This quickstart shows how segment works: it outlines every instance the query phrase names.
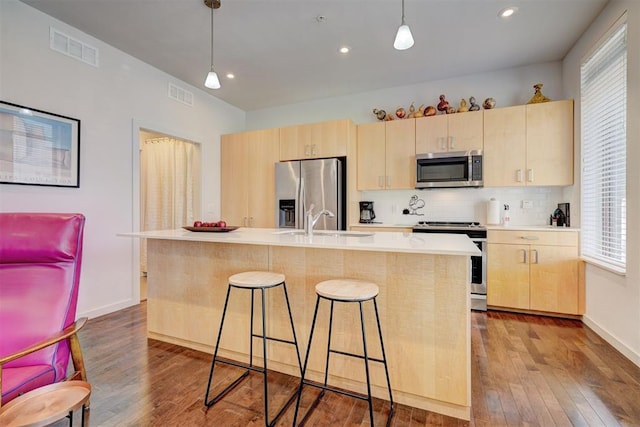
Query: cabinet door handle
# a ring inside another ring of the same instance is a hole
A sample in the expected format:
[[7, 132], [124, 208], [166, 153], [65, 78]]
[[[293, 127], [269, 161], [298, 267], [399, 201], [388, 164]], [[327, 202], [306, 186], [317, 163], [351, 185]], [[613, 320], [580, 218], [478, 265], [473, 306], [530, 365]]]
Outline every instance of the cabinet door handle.
[[311, 147], [311, 154], [314, 158], [316, 155], [316, 144], [312, 144]]
[[305, 144], [305, 146], [304, 153], [306, 157], [309, 157], [310, 155], [310, 146], [309, 144]]
[[254, 219], [255, 218], [251, 217], [249, 219], [249, 226], [252, 227], [253, 227], [254, 223]]
[[516, 174], [516, 181], [518, 182], [522, 182], [523, 180], [523, 178], [522, 169], [517, 169]]
[[526, 264], [527, 262], [527, 251], [524, 249], [519, 250], [522, 252], [522, 261], [523, 259], [522, 263]]
[[533, 169], [528, 169], [527, 173], [528, 175], [528, 182], [533, 182], [534, 180], [534, 174]]
[[386, 186], [389, 187], [391, 186], [391, 177], [387, 175], [386, 178]]
[[243, 226], [246, 227], [247, 227], [248, 221], [247, 217], [243, 217]]
[[532, 263], [534, 264], [538, 264], [538, 251], [534, 249], [531, 250], [532, 254]]
[[455, 140], [453, 136], [450, 136], [449, 138], [450, 144], [449, 142], [450, 149], [455, 149]]
[[384, 186], [384, 177], [382, 176], [378, 176], [378, 186], [381, 188], [385, 187]]
[[525, 240], [539, 240], [539, 237], [537, 236], [521, 236], [518, 238]]
[[441, 137], [440, 139], [441, 145], [441, 150], [445, 151], [447, 147], [446, 146], [445, 137]]

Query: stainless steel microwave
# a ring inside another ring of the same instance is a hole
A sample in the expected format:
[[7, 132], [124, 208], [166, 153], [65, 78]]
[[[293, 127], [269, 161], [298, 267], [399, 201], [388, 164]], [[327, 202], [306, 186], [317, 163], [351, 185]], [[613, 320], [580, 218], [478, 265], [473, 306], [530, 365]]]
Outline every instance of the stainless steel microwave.
[[430, 188], [477, 187], [483, 187], [483, 159], [482, 150], [475, 150], [466, 152], [446, 152], [419, 154], [416, 155], [416, 181], [415, 188], [419, 189]]

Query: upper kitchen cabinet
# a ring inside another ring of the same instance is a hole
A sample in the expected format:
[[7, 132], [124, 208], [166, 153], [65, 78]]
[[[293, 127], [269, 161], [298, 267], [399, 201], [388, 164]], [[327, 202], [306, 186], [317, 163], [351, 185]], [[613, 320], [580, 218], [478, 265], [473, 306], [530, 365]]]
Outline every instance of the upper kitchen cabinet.
[[484, 110], [484, 187], [517, 186], [565, 186], [573, 184], [573, 100], [551, 102], [488, 110]]
[[358, 125], [357, 144], [357, 190], [398, 189], [413, 189], [415, 185], [414, 171], [415, 165], [415, 119], [406, 119]]
[[315, 158], [342, 157], [347, 155], [347, 147], [351, 122], [349, 119], [339, 120], [285, 127], [280, 129], [280, 154], [279, 159], [283, 161]]
[[573, 103], [571, 100], [526, 105], [527, 130], [526, 134], [527, 146], [527, 181], [529, 185], [544, 186], [564, 186], [573, 185], [574, 142]]
[[278, 160], [279, 128], [223, 135], [221, 139], [221, 216], [228, 224], [249, 227], [273, 227], [275, 220], [274, 216], [275, 208], [275, 170], [274, 165]]
[[484, 137], [483, 178], [485, 187], [498, 186], [525, 186], [523, 175], [526, 168], [526, 106], [518, 106], [488, 110], [484, 111]]
[[415, 131], [416, 153], [425, 153], [455, 151], [460, 151], [481, 150], [483, 147], [483, 111], [470, 112], [431, 116], [416, 119]]

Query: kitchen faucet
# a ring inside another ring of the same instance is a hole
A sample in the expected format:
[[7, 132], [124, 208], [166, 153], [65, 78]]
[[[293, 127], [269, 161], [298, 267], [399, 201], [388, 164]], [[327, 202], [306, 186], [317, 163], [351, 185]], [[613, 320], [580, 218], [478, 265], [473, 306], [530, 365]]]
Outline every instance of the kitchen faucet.
[[313, 214], [314, 205], [312, 204], [306, 214], [305, 228], [306, 234], [310, 238], [313, 234], [313, 229], [315, 225], [319, 219], [322, 215], [326, 215], [330, 217], [335, 217], [334, 213], [330, 211], [325, 209], [321, 211], [314, 215]]

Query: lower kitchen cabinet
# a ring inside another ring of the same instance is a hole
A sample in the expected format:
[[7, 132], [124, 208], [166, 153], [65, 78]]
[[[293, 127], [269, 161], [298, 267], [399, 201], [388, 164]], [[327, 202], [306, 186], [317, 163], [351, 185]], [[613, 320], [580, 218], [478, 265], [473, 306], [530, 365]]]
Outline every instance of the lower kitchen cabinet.
[[581, 281], [579, 271], [581, 263], [578, 257], [578, 231], [552, 231], [488, 230], [487, 259], [488, 264], [487, 275], [487, 305], [491, 307], [574, 315], [584, 314], [584, 285]]

